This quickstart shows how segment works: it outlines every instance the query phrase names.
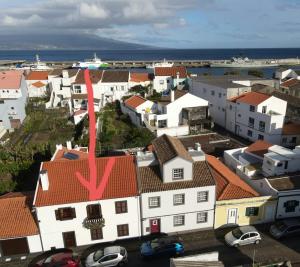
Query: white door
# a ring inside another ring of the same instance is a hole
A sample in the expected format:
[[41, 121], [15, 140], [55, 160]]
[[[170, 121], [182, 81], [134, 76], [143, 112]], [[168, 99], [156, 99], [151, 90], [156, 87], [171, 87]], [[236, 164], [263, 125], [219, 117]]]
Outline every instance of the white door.
[[237, 208], [232, 208], [234, 209], [228, 209], [227, 223], [230, 224], [236, 224], [237, 216]]
[[266, 206], [265, 213], [265, 221], [268, 222], [274, 221], [274, 217], [275, 213], [274, 215], [275, 207], [273, 206]]

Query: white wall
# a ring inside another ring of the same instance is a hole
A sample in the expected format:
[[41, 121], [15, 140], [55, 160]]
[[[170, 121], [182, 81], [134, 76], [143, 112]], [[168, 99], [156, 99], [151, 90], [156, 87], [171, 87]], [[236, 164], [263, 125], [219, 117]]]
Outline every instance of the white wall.
[[43, 251], [41, 241], [41, 239], [39, 235], [32, 235], [34, 236], [29, 236], [27, 237], [29, 248], [30, 253], [34, 253]]
[[167, 128], [157, 128], [156, 133], [157, 137], [162, 136], [160, 135], [166, 134], [172, 136], [184, 136], [189, 134], [189, 126], [187, 125], [183, 126], [182, 126]]
[[[97, 201], [51, 206], [41, 207], [37, 207], [37, 215], [39, 222], [40, 232], [44, 249], [48, 251], [51, 247], [62, 248], [64, 247], [62, 232], [75, 231], [77, 246], [113, 241], [117, 239], [127, 238], [131, 238], [140, 236], [140, 222], [139, 201], [139, 197], [129, 197], [131, 198], [113, 199]], [[91, 240], [90, 230], [85, 228], [82, 226], [83, 220], [87, 217], [86, 206], [92, 204], [96, 204], [101, 203], [102, 214], [105, 221], [105, 225], [103, 228], [103, 239], [99, 240]], [[76, 209], [76, 218], [70, 220], [62, 221], [56, 220], [55, 214], [55, 210], [65, 207], [71, 207]], [[127, 200], [128, 213], [115, 214], [115, 201], [121, 201]], [[129, 236], [121, 237], [117, 237], [117, 224], [129, 224]]]
[[[149, 232], [146, 232], [146, 228], [150, 226], [149, 219], [160, 218], [161, 232], [172, 233], [170, 232], [186, 231], [204, 228], [212, 228], [213, 226], [214, 211], [215, 199], [215, 186], [206, 186], [208, 187], [191, 188], [185, 189], [164, 191], [160, 192], [142, 193], [141, 196], [142, 220], [142, 235], [149, 234]], [[160, 207], [156, 208], [149, 208], [148, 204], [149, 202], [148, 198], [156, 196], [160, 196]], [[185, 205], [174, 205], [173, 200], [173, 196], [176, 194], [185, 194]], [[197, 223], [197, 212], [201, 211], [208, 211], [208, 219], [206, 223]], [[208, 191], [208, 202], [203, 202], [197, 203], [197, 192], [201, 191]], [[185, 225], [181, 226], [174, 226], [173, 220], [175, 215], [185, 215]]]
[[[193, 162], [188, 161], [182, 158], [177, 156], [171, 160], [163, 164], [163, 182], [168, 183], [173, 182], [177, 182], [173, 180], [172, 173], [173, 173], [172, 170], [176, 168], [183, 168], [184, 170], [184, 179], [185, 181], [194, 179], [193, 178]], [[181, 182], [184, 180], [179, 180], [177, 181]]]
[[154, 89], [158, 92], [163, 92], [163, 91], [171, 89], [173, 85], [173, 78], [169, 76], [155, 76], [154, 80], [153, 81], [153, 89]]
[[278, 203], [276, 217], [276, 219], [286, 218], [291, 217], [295, 217], [300, 216], [300, 204], [296, 207], [294, 212], [286, 212], [286, 208], [284, 206], [285, 202], [286, 202], [290, 200], [295, 200], [300, 202], [300, 191], [298, 190], [294, 190], [290, 192], [279, 192]]

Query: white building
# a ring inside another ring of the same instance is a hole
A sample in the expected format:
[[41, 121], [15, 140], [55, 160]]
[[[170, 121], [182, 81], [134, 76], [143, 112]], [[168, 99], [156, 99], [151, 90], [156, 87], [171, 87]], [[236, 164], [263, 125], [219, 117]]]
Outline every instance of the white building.
[[43, 97], [47, 96], [47, 92], [49, 92], [48, 87], [49, 82], [48, 77], [49, 72], [47, 71], [32, 71], [27, 75], [26, 76], [26, 81], [28, 90], [28, 94], [29, 98], [42, 97]]
[[[110, 242], [120, 239], [137, 237], [141, 235], [140, 228], [140, 217], [138, 190], [136, 179], [136, 168], [133, 156], [114, 157], [115, 162], [109, 175], [107, 183], [104, 188], [104, 192], [102, 197], [92, 202], [89, 198], [89, 191], [79, 181], [76, 175], [77, 172], [81, 173], [88, 182], [89, 164], [87, 154], [79, 151], [67, 151], [58, 149], [52, 161], [42, 163], [38, 182], [35, 194], [34, 205], [39, 223], [40, 234], [44, 250], [48, 250], [52, 248], [58, 248], [80, 246], [93, 244], [101, 242]], [[96, 158], [96, 166], [98, 177], [98, 185], [106, 168], [108, 161], [112, 158], [106, 158]]]
[[180, 141], [173, 137], [164, 135], [153, 140], [154, 153], [150, 152], [142, 153], [138, 154], [137, 158], [138, 172], [138, 182], [141, 201], [141, 221], [142, 235], [146, 235], [150, 233], [163, 232], [168, 233], [195, 230], [212, 228], [214, 219], [215, 191], [215, 182], [212, 176], [205, 158], [205, 154], [202, 152], [199, 144], [193, 149], [187, 151]]
[[225, 128], [227, 119], [226, 114], [227, 100], [245, 93], [251, 91], [251, 86], [254, 84], [259, 83], [273, 86], [273, 80], [264, 79], [250, 76], [238, 76], [224, 75], [222, 76], [201, 76], [191, 78], [190, 93], [209, 101], [210, 109], [210, 114], [214, 122], [219, 125]]
[[100, 85], [99, 90], [95, 91], [94, 89], [94, 94], [95, 98], [99, 98], [103, 104], [101, 105], [103, 106], [107, 103], [116, 101], [117, 100], [121, 100], [124, 96], [128, 95], [128, 91], [130, 87], [130, 75], [129, 71], [117, 70], [104, 70]]
[[282, 129], [284, 124], [287, 102], [276, 97], [261, 93], [255, 92], [248, 92], [228, 100], [226, 110], [226, 129], [242, 137], [252, 141], [259, 140], [265, 140], [274, 144], [280, 144], [281, 142]]
[[288, 123], [284, 124], [283, 128], [282, 133], [281, 145], [285, 147], [293, 147], [299, 145], [300, 145], [300, 124], [289, 122], [291, 123]]
[[0, 256], [8, 260], [12, 257], [19, 257], [24, 259], [30, 253], [34, 253], [42, 251], [41, 241], [37, 224], [31, 209], [33, 209], [31, 205], [33, 196], [33, 192], [15, 192], [6, 194], [0, 197], [0, 207], [1, 205], [0, 214]]
[[204, 125], [210, 125], [208, 106], [208, 101], [182, 90], [172, 90], [168, 96], [164, 96], [156, 103], [155, 110], [150, 113], [146, 113], [144, 119], [145, 124], [147, 128], [153, 132], [158, 136], [165, 134], [173, 136], [180, 136], [187, 135], [192, 131], [190, 130], [201, 131], [204, 127]]
[[59, 106], [71, 106], [71, 86], [75, 81], [76, 76], [79, 70], [77, 69], [71, 69], [65, 70], [59, 69], [55, 69], [48, 74], [49, 83], [50, 91], [51, 91], [50, 100], [47, 104], [46, 102], [46, 108], [53, 108]]
[[144, 126], [143, 125], [144, 119], [144, 115], [147, 113], [151, 113], [156, 105], [153, 102], [143, 98], [143, 97], [136, 95], [135, 95], [122, 102], [121, 103], [121, 107], [122, 113], [127, 114], [130, 118], [133, 124], [134, 124], [138, 127]]
[[236, 173], [254, 188], [263, 195], [268, 195], [277, 197], [278, 201], [277, 208], [275, 212], [275, 218], [295, 217], [300, 215], [299, 202], [300, 204], [300, 185], [299, 181], [300, 177], [300, 147], [298, 146], [292, 150], [277, 145], [273, 145], [264, 141], [257, 141], [249, 147], [238, 149], [224, 151], [224, 157], [226, 165], [230, 167], [236, 171]]
[[184, 87], [189, 82], [187, 81], [188, 77], [186, 67], [180, 66], [173, 67], [156, 67], [154, 68], [154, 72], [153, 89], [154, 89], [158, 92], [165, 92], [170, 90], [176, 87], [178, 88], [180, 87]]
[[18, 71], [1, 71], [0, 74], [0, 129], [11, 130], [15, 129], [20, 127], [22, 123], [26, 116], [25, 105], [26, 107], [27, 99], [28, 95], [26, 82], [22, 72]]

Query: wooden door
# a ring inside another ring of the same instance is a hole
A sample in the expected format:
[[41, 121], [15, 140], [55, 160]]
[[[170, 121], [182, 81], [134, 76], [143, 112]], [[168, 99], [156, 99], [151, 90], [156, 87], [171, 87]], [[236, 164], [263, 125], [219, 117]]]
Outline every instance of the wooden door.
[[67, 248], [74, 247], [78, 246], [76, 244], [76, 239], [75, 232], [73, 231], [71, 232], [66, 232], [62, 233], [63, 235], [64, 247]]
[[0, 241], [0, 245], [2, 250], [2, 255], [5, 256], [17, 255], [24, 254], [29, 254], [29, 249], [28, 245], [27, 238], [21, 238], [17, 239], [13, 239], [5, 240]]

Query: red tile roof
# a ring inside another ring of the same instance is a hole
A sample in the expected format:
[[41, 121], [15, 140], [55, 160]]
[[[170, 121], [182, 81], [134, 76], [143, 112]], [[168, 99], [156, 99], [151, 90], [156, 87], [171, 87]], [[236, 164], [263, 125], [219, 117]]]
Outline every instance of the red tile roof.
[[0, 89], [19, 89], [21, 85], [22, 75], [23, 75], [22, 72], [16, 71], [1, 71], [0, 74]]
[[292, 123], [288, 123], [283, 126], [282, 133], [284, 135], [300, 135], [300, 124]]
[[254, 154], [260, 157], [264, 157], [264, 153], [265, 155], [268, 151], [268, 148], [274, 145], [266, 141], [262, 140], [257, 140], [257, 141], [253, 143], [245, 150], [246, 152]]
[[125, 105], [126, 105], [134, 109], [136, 108], [147, 101], [147, 100], [140, 96], [136, 95], [131, 97], [125, 101]]
[[265, 94], [257, 92], [249, 92], [244, 94], [243, 94], [239, 96], [229, 99], [229, 101], [233, 102], [237, 103], [235, 102], [245, 103], [250, 105], [254, 105], [254, 106], [258, 105], [266, 100], [272, 96]]
[[75, 111], [73, 115], [76, 116], [89, 112], [86, 110], [77, 110], [79, 111]]
[[20, 193], [9, 193], [0, 197], [0, 239], [4, 239], [22, 237], [38, 234], [38, 228], [33, 216], [31, 212], [31, 205], [34, 192], [28, 192]]
[[40, 81], [36, 82], [32, 84], [34, 87], [40, 88], [45, 86], [47, 84], [45, 84]]
[[32, 71], [26, 76], [26, 80], [48, 80], [48, 76], [49, 72], [47, 71]]
[[72, 153], [78, 156], [79, 158], [77, 159], [88, 159], [88, 153], [83, 151], [74, 150], [74, 149], [69, 150], [65, 147], [61, 148], [63, 149], [58, 150], [54, 156], [53, 160], [58, 161], [58, 160], [69, 161], [71, 161], [65, 158], [64, 159], [64, 154], [68, 152]]
[[287, 87], [293, 86], [299, 83], [300, 83], [300, 81], [296, 79], [292, 78], [293, 79], [290, 79], [282, 83], [280, 86]]
[[[75, 174], [78, 170], [84, 177], [89, 177], [89, 168], [87, 159], [82, 160], [54, 161], [48, 162], [44, 162], [42, 166], [42, 170], [47, 170], [49, 181], [49, 190], [43, 191], [39, 181], [35, 205], [36, 207], [72, 203], [85, 202], [89, 201], [89, 193], [87, 189], [81, 185]], [[106, 186], [102, 199], [108, 199], [129, 197], [138, 195], [138, 192], [136, 176], [136, 168], [133, 156], [122, 156], [118, 157], [115, 157], [116, 160]], [[99, 183], [109, 159], [107, 156], [102, 158], [96, 158], [96, 165], [98, 177], [97, 182]]]
[[[90, 78], [92, 84], [96, 84], [101, 80], [103, 75], [103, 71], [101, 70], [89, 70]], [[85, 84], [84, 74], [84, 70], [79, 70], [79, 72], [78, 72], [74, 83], [72, 84]]]
[[260, 195], [238, 176], [234, 173], [231, 170], [215, 157], [210, 155], [206, 155], [206, 159], [211, 169], [212, 175], [214, 177], [216, 184], [216, 196], [219, 201], [223, 200], [238, 199], [256, 197]]
[[149, 76], [149, 73], [130, 73], [130, 81], [135, 82], [144, 82], [149, 81], [151, 80]]
[[154, 70], [155, 77], [156, 76], [170, 76], [176, 78], [177, 76], [178, 71], [179, 73], [179, 78], [186, 78], [187, 76], [187, 71], [185, 67], [181, 66], [173, 67], [156, 67]]

